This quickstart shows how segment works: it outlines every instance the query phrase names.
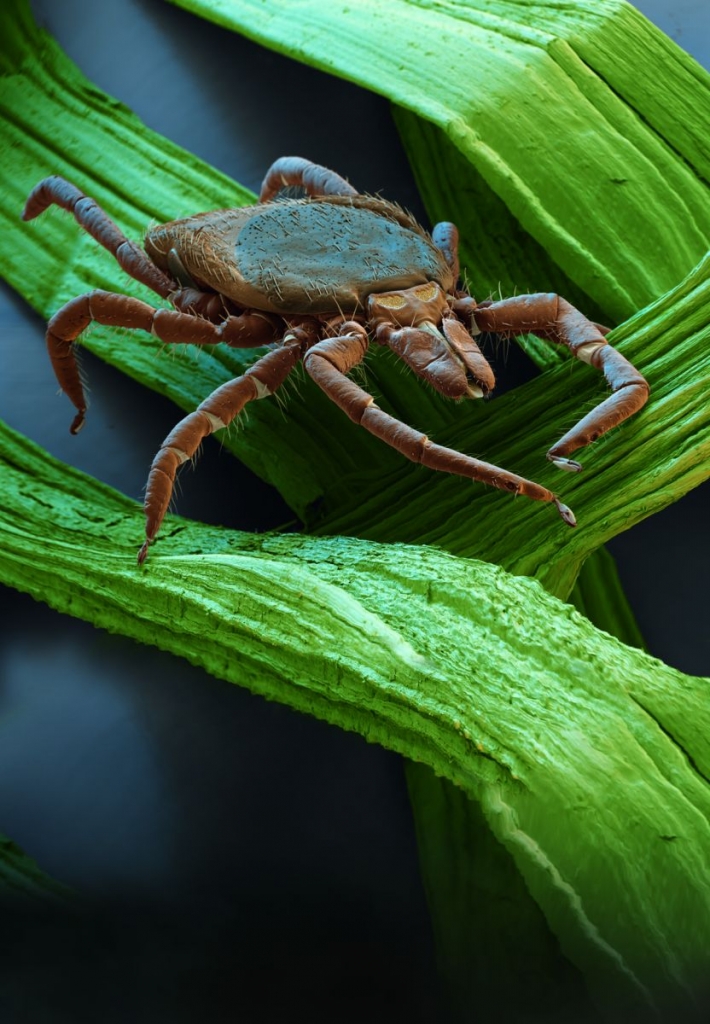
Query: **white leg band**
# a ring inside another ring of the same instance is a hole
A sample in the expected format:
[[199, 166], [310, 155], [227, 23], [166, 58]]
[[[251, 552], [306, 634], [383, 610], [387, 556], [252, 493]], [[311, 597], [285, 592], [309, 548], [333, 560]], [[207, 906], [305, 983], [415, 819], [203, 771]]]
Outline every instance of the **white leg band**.
[[257, 392], [256, 398], [261, 399], [270, 396], [272, 393], [265, 384], [254, 375], [250, 375]]
[[593, 357], [597, 351], [605, 346], [607, 342], [589, 342], [579, 347], [575, 353], [578, 359], [590, 365]]
[[176, 454], [179, 460], [180, 464], [188, 461], [189, 457], [185, 452], [178, 448], [170, 446], [166, 450], [171, 451]]
[[204, 410], [199, 411], [205, 416], [206, 416], [210, 423], [212, 434], [218, 430], [225, 428], [226, 424], [217, 416]]

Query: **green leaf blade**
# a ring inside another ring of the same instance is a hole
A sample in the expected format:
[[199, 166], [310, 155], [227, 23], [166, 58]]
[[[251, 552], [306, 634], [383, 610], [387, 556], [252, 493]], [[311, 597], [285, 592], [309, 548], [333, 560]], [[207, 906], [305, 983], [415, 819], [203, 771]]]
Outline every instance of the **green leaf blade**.
[[[1, 449], [5, 497], [0, 519], [0, 574], [4, 582], [27, 591], [66, 612], [179, 654], [213, 673], [361, 735], [426, 764], [480, 802], [490, 829], [512, 856], [570, 960], [582, 969], [599, 1006], [656, 1007], [691, 1000], [695, 969], [709, 940], [707, 844], [710, 840], [710, 727], [707, 680], [689, 678], [603, 634], [532, 581], [510, 576], [497, 567], [455, 558], [432, 549], [335, 538], [236, 534], [171, 518], [144, 572], [135, 565], [135, 540], [141, 529], [140, 511], [73, 471], [66, 486], [64, 467], [34, 449], [32, 477], [16, 468], [31, 447], [3, 429]], [[45, 516], [48, 500], [62, 513], [49, 527]], [[652, 880], [663, 876], [665, 889], [659, 894]]]

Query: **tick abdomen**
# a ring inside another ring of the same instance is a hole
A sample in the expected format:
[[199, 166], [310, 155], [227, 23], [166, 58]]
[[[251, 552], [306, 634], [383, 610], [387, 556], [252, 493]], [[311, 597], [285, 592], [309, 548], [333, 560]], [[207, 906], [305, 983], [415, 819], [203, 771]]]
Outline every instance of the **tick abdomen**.
[[167, 267], [167, 252], [173, 247], [194, 282], [220, 292], [241, 305], [276, 313], [352, 313], [363, 307], [368, 294], [415, 286], [432, 280], [450, 288], [452, 273], [439, 251], [413, 219], [392, 204], [368, 196], [349, 199], [323, 197], [316, 200], [283, 200], [258, 206], [201, 215], [156, 228], [146, 236], [146, 250], [159, 266]]

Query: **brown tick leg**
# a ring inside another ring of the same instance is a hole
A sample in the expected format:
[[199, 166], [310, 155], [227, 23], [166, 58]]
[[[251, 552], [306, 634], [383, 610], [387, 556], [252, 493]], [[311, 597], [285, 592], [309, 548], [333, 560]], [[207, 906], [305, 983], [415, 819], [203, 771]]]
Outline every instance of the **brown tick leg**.
[[262, 203], [270, 201], [283, 189], [289, 187], [301, 187], [311, 196], [330, 195], [355, 196], [359, 193], [344, 179], [334, 171], [300, 157], [282, 157], [275, 161], [267, 172], [262, 185], [259, 200]]
[[225, 320], [228, 316], [240, 314], [244, 310], [230, 300], [218, 293], [203, 291], [191, 286], [182, 288], [170, 294], [169, 298], [174, 308], [180, 312], [204, 317], [214, 323], [218, 324]]
[[572, 526], [577, 525], [572, 511], [546, 488], [507, 471], [431, 442], [426, 436], [379, 409], [369, 394], [344, 375], [362, 360], [367, 350], [367, 334], [360, 324], [351, 322], [343, 324], [341, 336], [319, 342], [307, 351], [304, 357], [304, 366], [311, 377], [350, 418], [412, 461], [436, 470], [461, 475], [514, 494], [521, 494], [534, 500], [554, 503], [565, 522]]
[[133, 297], [97, 290], [74, 298], [59, 310], [49, 322], [46, 335], [49, 354], [60, 387], [78, 410], [70, 429], [75, 435], [83, 425], [87, 404], [74, 347], [75, 341], [91, 322], [123, 328], [137, 328], [154, 334], [167, 343], [208, 345], [223, 342], [235, 347], [257, 347], [272, 341], [276, 332], [275, 318], [259, 313], [246, 312], [240, 316], [229, 317], [218, 326], [201, 317], [166, 309], [158, 309]]
[[459, 281], [460, 273], [458, 250], [459, 233], [455, 224], [448, 222], [438, 222], [432, 230], [432, 239], [434, 243], [444, 255], [446, 260], [454, 275], [454, 284]]
[[533, 333], [567, 346], [576, 357], [602, 371], [613, 393], [582, 419], [548, 451], [547, 457], [559, 468], [575, 472], [581, 469], [581, 464], [566, 457], [573, 452], [589, 444], [642, 408], [648, 399], [649, 385], [643, 376], [617, 351], [605, 341], [606, 329], [592, 323], [567, 301], [554, 293], [519, 296], [481, 305], [475, 311], [475, 320], [480, 330], [508, 334]]
[[146, 285], [165, 299], [178, 287], [177, 283], [154, 264], [140, 247], [126, 238], [117, 226], [92, 198], [87, 197], [75, 186], [59, 176], [51, 176], [42, 181], [30, 192], [21, 218], [26, 221], [32, 220], [52, 204], [56, 204], [74, 215], [79, 225], [112, 254], [125, 272], [135, 279]]
[[220, 386], [191, 413], [182, 419], [165, 439], [152, 464], [146, 486], [144, 505], [146, 517], [146, 538], [138, 554], [139, 565], [145, 561], [150, 543], [154, 540], [170, 503], [177, 469], [193, 456], [206, 436], [229, 425], [249, 401], [269, 396], [277, 390], [300, 359], [305, 343], [306, 332], [296, 328], [288, 331], [281, 346], [271, 351], [260, 359], [243, 375]]

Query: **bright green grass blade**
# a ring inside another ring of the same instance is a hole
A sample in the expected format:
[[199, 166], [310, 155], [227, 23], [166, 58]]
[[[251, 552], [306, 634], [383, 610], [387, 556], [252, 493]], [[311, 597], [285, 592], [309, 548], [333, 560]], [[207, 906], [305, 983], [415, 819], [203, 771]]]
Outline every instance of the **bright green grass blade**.
[[[679, 281], [710, 246], [709, 157], [706, 126], [710, 112], [710, 76], [628, 4], [611, 0], [593, 4], [521, 3], [504, 0], [371, 0], [345, 5], [299, 0], [173, 0], [184, 7], [275, 50], [378, 92], [440, 128], [519, 222], [575, 283], [615, 320], [622, 320]], [[456, 220], [465, 237], [475, 239], [466, 208], [459, 195], [446, 219]]]
[[[492, 833], [511, 856], [569, 960], [581, 971], [597, 1005], [630, 1013], [673, 1004], [680, 1012], [689, 1004], [710, 944], [710, 709], [707, 680], [688, 677], [594, 629], [583, 617], [545, 592], [535, 581], [510, 576], [498, 567], [461, 559], [430, 548], [331, 538], [240, 534], [169, 518], [161, 552], [155, 551], [144, 572], [135, 565], [135, 538], [141, 529], [141, 510], [109, 488], [63, 466], [6, 428], [0, 441], [3, 501], [0, 513], [0, 578], [63, 611], [184, 656], [208, 671], [362, 735], [431, 767], [479, 802]], [[46, 520], [49, 502], [57, 514]]]
[[[558, 941], [523, 882], [515, 864], [490, 829], [479, 806], [447, 779], [436, 776], [426, 765], [405, 761], [404, 766], [416, 831], [421, 873], [432, 921], [439, 971], [456, 1021], [469, 1022], [472, 1007], [495, 1007], [500, 1019], [513, 1022], [543, 1021], [547, 1024], [579, 1024], [597, 1019], [588, 1002], [581, 975], [561, 953]], [[584, 564], [569, 598], [572, 604], [596, 626], [635, 648], [646, 648], [621, 586], [613, 558], [603, 546], [593, 553]]]
[[455, 1021], [468, 1022], [483, 1010], [508, 1024], [543, 1022], [547, 1024], [589, 1024], [600, 1021], [585, 986], [583, 973], [561, 953], [559, 942], [532, 896], [510, 853], [494, 835], [481, 808], [466, 792], [432, 771], [427, 765], [406, 761], [406, 777], [413, 813], [423, 879], [434, 932], [438, 968]]

